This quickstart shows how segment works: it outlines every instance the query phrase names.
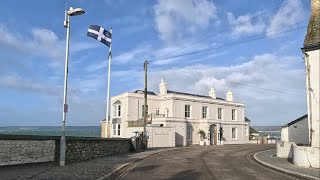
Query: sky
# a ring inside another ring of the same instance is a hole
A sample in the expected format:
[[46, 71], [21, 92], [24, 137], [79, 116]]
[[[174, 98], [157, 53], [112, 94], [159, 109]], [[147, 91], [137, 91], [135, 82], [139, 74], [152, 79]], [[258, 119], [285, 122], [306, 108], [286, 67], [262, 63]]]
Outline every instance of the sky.
[[149, 90], [157, 92], [161, 77], [167, 82], [169, 90], [206, 95], [212, 86], [216, 89], [218, 97], [225, 98], [225, 94], [229, 89], [233, 92], [235, 101], [245, 103], [245, 116], [252, 120], [251, 125], [283, 125], [307, 113], [305, 78], [305, 70], [301, 50], [310, 13], [310, 0], [255, 0], [159, 0], [155, 1], [143, 0], [136, 1], [114, 0], [54, 0], [32, 0], [28, 1], [14, 0], [2, 0], [0, 9], [0, 126], [60, 126], [62, 118], [64, 70], [66, 31], [63, 25], [65, 8], [80, 7], [86, 11], [84, 15], [71, 17], [68, 89], [67, 103], [69, 107], [66, 124], [74, 126], [99, 126], [106, 113], [106, 107], [108, 55], [108, 47], [86, 35], [89, 25], [99, 25], [107, 29], [112, 27], [113, 31], [112, 37], [111, 96], [143, 88], [144, 79], [143, 64], [145, 60], [150, 60], [148, 86]]

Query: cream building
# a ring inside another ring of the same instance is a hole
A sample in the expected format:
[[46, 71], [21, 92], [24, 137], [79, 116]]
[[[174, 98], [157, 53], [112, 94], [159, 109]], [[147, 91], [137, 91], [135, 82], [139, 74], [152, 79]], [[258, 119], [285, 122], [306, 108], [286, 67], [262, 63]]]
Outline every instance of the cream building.
[[[223, 140], [225, 144], [232, 144], [247, 143], [249, 139], [249, 122], [245, 120], [245, 106], [243, 103], [235, 102], [231, 91], [226, 92], [226, 99], [216, 97], [216, 91], [212, 87], [207, 96], [173, 91], [168, 90], [168, 86], [162, 79], [159, 88], [159, 95], [152, 92], [148, 92], [147, 101], [148, 125], [154, 126], [162, 124], [165, 127], [175, 127], [175, 144], [178, 146], [184, 146], [194, 144], [199, 144], [200, 139], [199, 130], [203, 130], [206, 134], [205, 143], [208, 145], [219, 145]], [[111, 120], [111, 137], [119, 137], [128, 138], [134, 136], [136, 132], [143, 132], [144, 98], [144, 92], [139, 90], [134, 92], [127, 92], [111, 98], [111, 105], [112, 109]], [[220, 134], [222, 131], [222, 139]]]

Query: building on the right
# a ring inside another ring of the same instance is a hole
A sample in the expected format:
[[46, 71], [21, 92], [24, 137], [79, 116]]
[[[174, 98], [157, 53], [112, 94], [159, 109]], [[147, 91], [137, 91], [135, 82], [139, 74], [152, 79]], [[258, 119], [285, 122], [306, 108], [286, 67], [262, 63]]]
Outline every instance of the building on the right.
[[319, 115], [320, 111], [319, 102], [320, 90], [319, 92], [320, 86], [320, 0], [311, 0], [311, 14], [304, 42], [304, 46], [302, 49], [304, 56], [305, 65], [306, 69], [306, 81], [307, 93], [308, 113], [309, 135], [309, 140], [312, 147], [319, 147], [320, 143], [319, 124]]
[[[311, 0], [311, 14], [304, 42], [303, 48], [301, 48], [304, 55], [304, 59], [306, 72], [306, 81], [307, 103], [308, 108], [307, 123], [307, 127], [304, 128], [304, 130], [307, 134], [307, 145], [301, 146], [297, 143], [300, 139], [300, 137], [296, 136], [287, 141], [277, 141], [277, 157], [292, 159], [291, 162], [298, 166], [305, 167], [320, 168], [320, 133], [319, 135], [320, 127], [319, 120], [320, 108], [319, 104], [320, 88], [320, 0]], [[282, 135], [284, 140], [286, 131], [283, 129]], [[300, 120], [303, 122], [303, 119]]]
[[294, 142], [298, 145], [308, 145], [309, 143], [309, 135], [308, 131], [305, 130], [308, 129], [308, 116], [307, 114], [303, 116], [302, 116], [295, 120], [281, 127], [281, 141], [288, 142]]

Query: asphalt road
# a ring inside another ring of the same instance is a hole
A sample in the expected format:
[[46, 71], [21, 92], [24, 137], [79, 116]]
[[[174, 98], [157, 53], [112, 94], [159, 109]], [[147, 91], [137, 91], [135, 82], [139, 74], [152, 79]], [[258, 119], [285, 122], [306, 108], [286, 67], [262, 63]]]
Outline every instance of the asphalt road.
[[142, 180], [165, 179], [201, 180], [211, 179], [224, 180], [248, 180], [253, 179], [264, 180], [268, 179], [273, 180], [300, 179], [299, 178], [284, 174], [271, 169], [259, 164], [253, 159], [252, 155], [257, 152], [269, 149], [274, 149], [276, 145], [234, 145], [214, 146], [196, 147], [192, 148], [167, 151], [150, 156], [140, 161], [132, 163], [111, 176], [107, 179], [128, 180]]

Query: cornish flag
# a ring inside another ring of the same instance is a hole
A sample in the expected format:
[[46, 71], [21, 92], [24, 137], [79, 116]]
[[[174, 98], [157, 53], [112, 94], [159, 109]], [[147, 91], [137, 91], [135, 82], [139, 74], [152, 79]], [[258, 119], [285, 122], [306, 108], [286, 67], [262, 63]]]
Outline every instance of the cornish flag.
[[91, 37], [103, 43], [109, 47], [110, 47], [111, 41], [111, 32], [110, 32], [106, 30], [100, 26], [96, 25], [90, 25], [87, 33], [87, 36]]

